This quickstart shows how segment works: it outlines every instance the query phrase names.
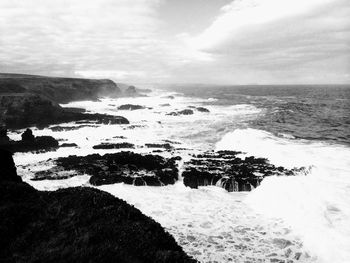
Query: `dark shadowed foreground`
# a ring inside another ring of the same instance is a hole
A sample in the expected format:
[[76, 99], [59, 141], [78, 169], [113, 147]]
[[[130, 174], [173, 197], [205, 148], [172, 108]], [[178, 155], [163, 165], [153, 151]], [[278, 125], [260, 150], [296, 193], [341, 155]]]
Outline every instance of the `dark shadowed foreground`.
[[142, 214], [139, 210], [129, 205], [125, 202], [107, 193], [91, 188], [71, 188], [50, 192], [37, 191], [29, 185], [22, 182], [16, 171], [11, 154], [6, 151], [0, 150], [0, 157], [2, 161], [0, 177], [0, 262], [152, 262], [196, 262], [187, 256], [171, 235], [164, 231], [160, 224]]

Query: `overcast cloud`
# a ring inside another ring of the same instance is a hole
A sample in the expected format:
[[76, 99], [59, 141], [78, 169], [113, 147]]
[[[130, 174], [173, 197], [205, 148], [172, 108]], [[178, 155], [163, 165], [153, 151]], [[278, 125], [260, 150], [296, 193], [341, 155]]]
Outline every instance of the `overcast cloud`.
[[0, 72], [11, 72], [65, 76], [106, 77], [129, 83], [146, 82], [163, 82], [230, 83], [235, 84], [260, 83], [350, 83], [350, 0], [220, 0], [216, 1], [208, 0], [132, 0], [0, 0]]

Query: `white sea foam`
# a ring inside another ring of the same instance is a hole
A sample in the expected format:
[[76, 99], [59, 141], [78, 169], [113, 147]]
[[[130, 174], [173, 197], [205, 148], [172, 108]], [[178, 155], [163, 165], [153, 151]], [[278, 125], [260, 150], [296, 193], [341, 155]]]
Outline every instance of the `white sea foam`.
[[[162, 224], [176, 239], [186, 252], [203, 262], [262, 262], [272, 260], [289, 260], [301, 262], [313, 262], [315, 258], [309, 256], [302, 243], [283, 221], [275, 218], [264, 218], [244, 200], [254, 200], [255, 193], [258, 199], [258, 190], [251, 194], [243, 193], [228, 193], [223, 189], [216, 187], [204, 187], [197, 189], [186, 188], [180, 180], [176, 185], [161, 187], [138, 187], [122, 184], [106, 185], [99, 188], [127, 201]], [[90, 112], [104, 113], [124, 116], [130, 120], [130, 125], [105, 125], [97, 127], [85, 127], [78, 130], [55, 132], [48, 129], [34, 130], [34, 135], [51, 135], [57, 138], [78, 144], [78, 148], [61, 148], [54, 152], [34, 154], [18, 153], [14, 155], [20, 174], [28, 174], [24, 179], [40, 190], [53, 190], [69, 186], [88, 185], [88, 176], [80, 176], [65, 180], [45, 181], [30, 181], [30, 175], [36, 171], [46, 169], [53, 164], [46, 159], [74, 154], [79, 155], [114, 152], [119, 150], [94, 150], [91, 146], [104, 142], [118, 142], [127, 141], [135, 144], [137, 152], [150, 152], [147, 148], [143, 147], [145, 143], [162, 141], [168, 139], [179, 142], [176, 147], [190, 149], [186, 151], [175, 152], [185, 158], [196, 150], [211, 150], [217, 141], [224, 136], [223, 141], [219, 144], [236, 149], [238, 143], [230, 144], [231, 139], [238, 134], [223, 136], [230, 131], [244, 126], [247, 120], [254, 119], [262, 111], [253, 106], [244, 104], [229, 106], [206, 106], [211, 113], [196, 112], [189, 116], [168, 116], [169, 112], [183, 109], [189, 106], [202, 106], [206, 99], [186, 98], [178, 94], [172, 99], [165, 97], [170, 94], [159, 93], [154, 97], [106, 99], [96, 102], [75, 102], [63, 106], [85, 108]], [[265, 141], [265, 135], [257, 139], [255, 130], [252, 137], [242, 131], [238, 137], [243, 150], [245, 144], [252, 145], [254, 137], [259, 142]], [[151, 109], [132, 111], [118, 111], [117, 107], [123, 104], [139, 104]], [[11, 139], [20, 139], [20, 134], [10, 133]], [[114, 138], [123, 135], [126, 139]], [[258, 200], [250, 202], [258, 205]], [[77, 126], [73, 122], [68, 126]], [[265, 152], [258, 152], [266, 157]], [[163, 107], [162, 104], [171, 104]], [[265, 182], [261, 188], [265, 188]]]
[[247, 193], [229, 193], [219, 187], [203, 187], [199, 189], [191, 189], [184, 186], [181, 181], [174, 185], [163, 187], [136, 187], [120, 184], [102, 186], [97, 188], [111, 193], [116, 196], [139, 208], [142, 212], [156, 220], [170, 232], [184, 249], [188, 253], [202, 262], [264, 262], [268, 260], [285, 260], [300, 257], [299, 262], [310, 262], [315, 261], [302, 249], [302, 244], [280, 220], [265, 220], [244, 203]]
[[302, 239], [311, 252], [318, 256], [318, 262], [330, 262], [343, 263], [350, 262], [350, 157], [350, 150], [347, 146], [325, 144], [320, 142], [313, 142], [276, 137], [267, 132], [253, 129], [240, 129], [227, 134], [222, 139], [216, 146], [218, 150], [227, 149], [240, 150], [252, 155], [268, 158], [272, 163], [288, 167], [301, 166], [313, 166], [311, 173], [306, 176], [288, 177], [273, 177], [265, 179], [259, 187], [250, 193], [247, 199], [247, 203], [264, 215], [282, 218]]

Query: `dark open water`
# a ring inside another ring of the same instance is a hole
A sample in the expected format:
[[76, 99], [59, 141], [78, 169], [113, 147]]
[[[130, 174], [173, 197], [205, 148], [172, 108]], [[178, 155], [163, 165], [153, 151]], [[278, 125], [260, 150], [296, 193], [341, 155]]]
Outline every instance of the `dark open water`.
[[253, 128], [262, 129], [271, 132], [276, 135], [290, 134], [295, 138], [300, 138], [310, 140], [316, 140], [340, 143], [350, 145], [350, 85], [321, 85], [274, 86], [188, 86], [172, 86], [171, 89], [192, 97], [214, 98], [218, 100], [209, 104], [225, 105], [240, 104], [249, 104], [264, 110], [259, 118], [249, 123]]

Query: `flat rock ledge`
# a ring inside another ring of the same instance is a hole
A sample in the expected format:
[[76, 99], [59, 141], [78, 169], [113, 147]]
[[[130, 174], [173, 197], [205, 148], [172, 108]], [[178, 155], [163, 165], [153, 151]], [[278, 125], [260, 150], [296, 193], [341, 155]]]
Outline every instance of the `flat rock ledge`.
[[161, 263], [169, 262], [178, 263], [197, 262], [186, 254], [171, 235], [164, 230], [159, 223], [141, 213], [138, 209], [107, 193], [96, 189], [84, 187], [70, 188], [49, 192], [36, 190], [28, 184], [22, 182], [21, 178], [17, 176], [11, 153], [0, 149], [1, 166], [0, 178], [0, 262], [25, 262], [29, 263], [40, 262], [99, 262], [146, 263], [150, 262]]
[[93, 146], [93, 149], [120, 149], [131, 148], [135, 148], [135, 145], [130, 143], [124, 142], [120, 143], [103, 143]]
[[84, 156], [71, 156], [57, 159], [55, 167], [45, 171], [36, 172], [35, 177], [31, 180], [59, 179], [63, 179], [67, 178], [67, 173], [61, 178], [57, 178], [57, 174], [63, 171], [75, 171], [75, 173], [71, 173], [71, 176], [82, 174], [86, 174], [91, 175], [89, 182], [93, 185], [101, 185], [119, 183], [124, 183], [138, 186], [142, 186], [146, 185], [151, 186], [160, 186], [174, 184], [178, 179], [178, 169], [175, 161], [180, 159], [179, 157], [175, 157], [167, 159], [158, 155], [144, 155], [127, 151], [103, 155], [95, 154]]
[[307, 169], [303, 167], [299, 168], [287, 169], [281, 166], [277, 167], [269, 163], [267, 159], [261, 158], [256, 158], [252, 156], [243, 158], [237, 156], [243, 153], [234, 151], [219, 151], [217, 152], [209, 152], [198, 155], [194, 155], [192, 159], [184, 164], [184, 170], [182, 173], [183, 181], [186, 186], [193, 188], [197, 188], [200, 186], [216, 185], [225, 189], [229, 192], [244, 191], [250, 191], [260, 185], [261, 181], [266, 177], [275, 175], [280, 176], [292, 176], [301, 173], [306, 173]]

